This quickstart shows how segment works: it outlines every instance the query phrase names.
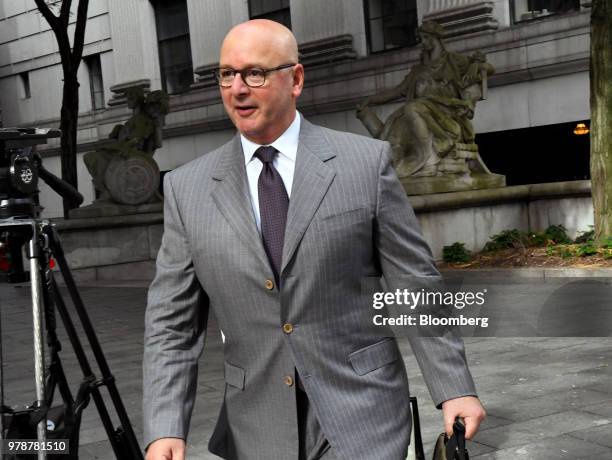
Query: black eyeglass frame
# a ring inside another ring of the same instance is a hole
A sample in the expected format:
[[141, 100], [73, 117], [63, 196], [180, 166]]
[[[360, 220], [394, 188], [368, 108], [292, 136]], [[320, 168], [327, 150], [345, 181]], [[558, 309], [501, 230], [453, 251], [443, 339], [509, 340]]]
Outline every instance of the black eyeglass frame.
[[[220, 67], [213, 70], [213, 74], [219, 86], [226, 88], [231, 87], [235, 78], [238, 73], [243, 81], [247, 86], [254, 88], [263, 86], [265, 83], [267, 74], [271, 72], [277, 71], [296, 66], [298, 63], [286, 63], [288, 64], [283, 64], [274, 68], [269, 68], [251, 67], [240, 70], [229, 68], [231, 67]], [[257, 70], [263, 72], [263, 80], [261, 84], [257, 85], [252, 85], [247, 82], [245, 74], [249, 71], [253, 70]], [[232, 84], [226, 86], [222, 84], [221, 77], [219, 73], [222, 70], [228, 70], [233, 72]]]

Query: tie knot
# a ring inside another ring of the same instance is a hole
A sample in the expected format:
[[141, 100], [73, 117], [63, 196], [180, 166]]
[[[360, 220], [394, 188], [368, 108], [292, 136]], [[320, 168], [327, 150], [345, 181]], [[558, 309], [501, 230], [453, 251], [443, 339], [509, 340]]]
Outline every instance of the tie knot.
[[262, 146], [257, 149], [254, 156], [264, 163], [271, 163], [278, 152], [274, 147], [270, 146]]

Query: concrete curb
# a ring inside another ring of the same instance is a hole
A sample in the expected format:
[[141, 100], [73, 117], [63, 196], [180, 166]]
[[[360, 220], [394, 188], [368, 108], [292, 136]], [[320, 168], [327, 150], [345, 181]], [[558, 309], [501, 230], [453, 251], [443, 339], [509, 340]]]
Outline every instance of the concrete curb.
[[524, 278], [549, 279], [554, 278], [612, 278], [612, 268], [540, 268], [531, 267], [527, 268], [515, 268], [459, 269], [440, 269], [441, 273], [445, 276], [454, 277], [462, 277], [507, 278], [515, 279]]

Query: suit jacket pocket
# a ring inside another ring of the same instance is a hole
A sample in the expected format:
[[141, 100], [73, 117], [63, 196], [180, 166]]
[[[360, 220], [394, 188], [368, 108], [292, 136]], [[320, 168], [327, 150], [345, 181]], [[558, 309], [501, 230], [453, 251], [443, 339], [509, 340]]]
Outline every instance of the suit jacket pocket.
[[244, 390], [245, 384], [245, 376], [246, 374], [244, 369], [232, 364], [225, 361], [224, 365], [224, 369], [225, 379], [226, 383], [241, 390]]
[[330, 214], [324, 214], [317, 217], [314, 222], [317, 232], [327, 232], [339, 228], [349, 227], [361, 222], [367, 221], [369, 214], [369, 209], [362, 207], [352, 209], [344, 210]]
[[348, 359], [357, 375], [364, 375], [399, 359], [401, 355], [395, 340], [391, 338], [386, 338], [380, 341], [362, 348], [349, 354]]

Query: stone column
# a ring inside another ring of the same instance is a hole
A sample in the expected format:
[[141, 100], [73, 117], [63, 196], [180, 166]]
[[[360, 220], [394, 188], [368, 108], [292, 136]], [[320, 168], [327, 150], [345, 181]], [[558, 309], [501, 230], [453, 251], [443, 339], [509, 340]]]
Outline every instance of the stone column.
[[423, 16], [429, 12], [430, 4], [430, 0], [416, 0], [417, 12], [417, 16], [419, 25], [421, 24], [423, 20]]
[[306, 65], [312, 65], [354, 59], [358, 56], [365, 56], [367, 52], [363, 3], [352, 0], [290, 0], [292, 28], [299, 44], [302, 62]]
[[108, 0], [108, 6], [113, 47], [112, 55], [114, 60], [115, 76], [114, 84], [109, 88], [114, 93], [108, 105], [119, 105], [125, 103], [125, 91], [129, 88], [142, 86], [145, 90], [161, 88], [161, 84], [154, 10], [149, 1], [135, 0]]
[[213, 0], [187, 0], [192, 57], [194, 70], [197, 75], [196, 80], [192, 88], [199, 88], [216, 85], [211, 72], [218, 64], [219, 50], [223, 39], [231, 27], [249, 19], [248, 2], [244, 0], [227, 0], [223, 1]]
[[447, 37], [462, 35], [485, 31], [493, 31], [499, 28], [500, 22], [497, 18], [501, 19], [504, 24], [509, 23], [509, 18], [505, 12], [509, 4], [509, 0], [496, 0], [492, 1], [472, 0], [432, 0], [428, 3], [429, 8], [423, 19], [424, 21], [431, 20], [435, 21], [444, 26]]

